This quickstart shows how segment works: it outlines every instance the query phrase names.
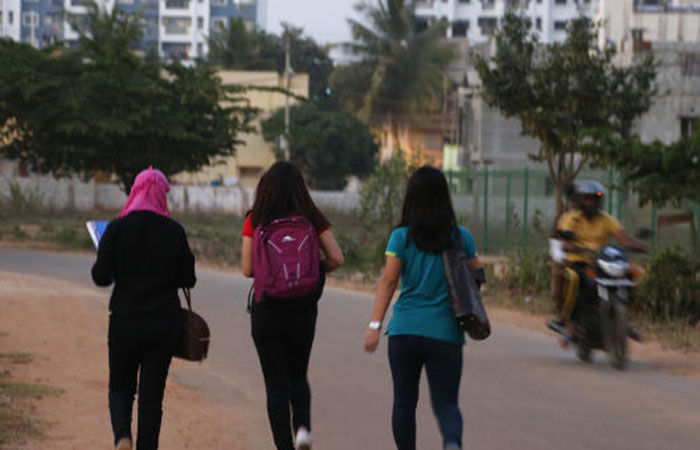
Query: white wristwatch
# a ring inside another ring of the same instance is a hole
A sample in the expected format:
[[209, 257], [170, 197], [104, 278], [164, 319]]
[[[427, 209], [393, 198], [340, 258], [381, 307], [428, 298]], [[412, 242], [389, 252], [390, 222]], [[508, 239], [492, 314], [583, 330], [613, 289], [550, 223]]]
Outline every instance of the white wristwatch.
[[370, 321], [368, 325], [368, 328], [372, 330], [380, 330], [382, 325], [383, 324], [379, 321]]

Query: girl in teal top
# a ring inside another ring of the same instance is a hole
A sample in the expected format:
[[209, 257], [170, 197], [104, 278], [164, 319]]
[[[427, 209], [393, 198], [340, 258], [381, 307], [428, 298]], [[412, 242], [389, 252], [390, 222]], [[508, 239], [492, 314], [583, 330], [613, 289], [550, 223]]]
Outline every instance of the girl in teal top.
[[394, 399], [392, 415], [392, 426], [395, 442], [399, 450], [415, 450], [416, 430], [415, 410], [417, 405], [420, 377], [423, 367], [426, 369], [433, 408], [438, 421], [445, 449], [460, 449], [462, 445], [462, 419], [458, 404], [458, 394], [462, 368], [463, 333], [456, 323], [450, 306], [441, 252], [454, 243], [457, 232], [461, 233], [464, 250], [473, 269], [479, 270], [483, 281], [483, 272], [478, 261], [474, 240], [467, 229], [457, 225], [445, 177], [439, 170], [425, 166], [416, 171], [409, 180], [400, 223], [390, 236], [386, 251], [386, 265], [378, 287], [372, 317], [364, 338], [365, 349], [369, 352], [376, 350], [380, 336], [381, 325], [397, 285], [401, 280], [401, 291], [387, 330], [389, 359], [394, 389]]

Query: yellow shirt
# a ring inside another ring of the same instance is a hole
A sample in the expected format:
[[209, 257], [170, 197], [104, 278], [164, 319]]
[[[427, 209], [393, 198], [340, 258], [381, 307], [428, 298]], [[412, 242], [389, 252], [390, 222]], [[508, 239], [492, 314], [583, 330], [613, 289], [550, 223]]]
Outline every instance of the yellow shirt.
[[[622, 226], [614, 217], [602, 212], [597, 214], [590, 220], [584, 215], [582, 211], [577, 209], [566, 212], [562, 215], [558, 221], [557, 228], [564, 231], [572, 231], [575, 235], [575, 239], [574, 244], [579, 247], [586, 248], [597, 251], [606, 243], [611, 235], [621, 230]], [[592, 255], [585, 253], [566, 253], [566, 260], [569, 262], [590, 262], [592, 259]]]

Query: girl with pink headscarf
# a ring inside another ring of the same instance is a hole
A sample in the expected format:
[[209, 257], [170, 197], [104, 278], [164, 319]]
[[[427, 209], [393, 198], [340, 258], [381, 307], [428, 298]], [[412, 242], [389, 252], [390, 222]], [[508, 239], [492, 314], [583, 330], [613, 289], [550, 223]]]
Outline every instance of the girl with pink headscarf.
[[99, 286], [108, 286], [114, 282], [109, 308], [110, 314], [108, 338], [109, 360], [109, 405], [115, 448], [119, 450], [133, 449], [131, 421], [134, 396], [138, 388], [138, 424], [136, 438], [136, 450], [157, 449], [162, 416], [162, 402], [168, 369], [182, 331], [178, 288], [195, 286], [194, 258], [182, 226], [170, 218], [166, 197], [170, 187], [165, 175], [159, 170], [150, 167], [137, 175], [125, 205], [118, 217], [109, 224], [99, 244], [97, 259], [92, 269], [93, 280]]

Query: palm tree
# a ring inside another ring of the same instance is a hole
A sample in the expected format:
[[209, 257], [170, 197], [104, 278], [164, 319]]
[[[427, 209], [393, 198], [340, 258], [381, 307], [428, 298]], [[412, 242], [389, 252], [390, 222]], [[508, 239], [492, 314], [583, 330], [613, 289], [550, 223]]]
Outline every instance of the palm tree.
[[375, 3], [361, 2], [354, 7], [364, 18], [363, 22], [348, 18], [354, 41], [345, 47], [358, 58], [357, 62], [337, 68], [331, 79], [331, 86], [345, 107], [361, 116], [372, 124], [388, 126], [394, 136], [399, 126], [418, 121], [422, 115], [436, 111], [441, 104], [445, 87], [446, 67], [459, 55], [456, 46], [444, 42], [448, 22], [440, 20], [420, 30], [413, 11], [413, 2], [401, 0], [379, 0]]

